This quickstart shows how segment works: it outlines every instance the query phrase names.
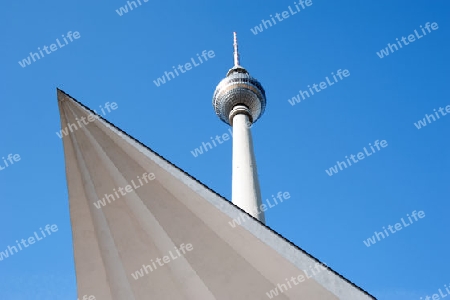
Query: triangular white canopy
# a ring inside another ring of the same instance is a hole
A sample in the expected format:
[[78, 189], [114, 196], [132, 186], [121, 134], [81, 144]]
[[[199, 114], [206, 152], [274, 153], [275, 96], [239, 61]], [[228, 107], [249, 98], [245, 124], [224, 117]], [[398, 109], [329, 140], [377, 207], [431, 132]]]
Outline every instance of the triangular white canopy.
[[[302, 299], [309, 300], [324, 299], [376, 299], [335, 272], [322, 266], [319, 261], [294, 245], [159, 155], [102, 118], [58, 88], [57, 94], [63, 132], [68, 133], [63, 138], [73, 239], [78, 295], [81, 300], [84, 295], [93, 295], [98, 300], [110, 299], [119, 300], [183, 300], [223, 300]], [[234, 218], [242, 221], [241, 225], [232, 226]]]

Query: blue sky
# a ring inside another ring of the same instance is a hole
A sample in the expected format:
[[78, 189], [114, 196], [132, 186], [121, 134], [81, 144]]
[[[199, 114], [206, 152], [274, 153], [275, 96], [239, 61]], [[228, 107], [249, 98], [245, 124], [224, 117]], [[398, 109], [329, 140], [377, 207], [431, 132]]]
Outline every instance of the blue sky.
[[[118, 108], [104, 117], [227, 198], [231, 198], [231, 140], [195, 157], [190, 152], [215, 136], [228, 132], [228, 127], [215, 116], [211, 103], [214, 89], [232, 65], [232, 32], [237, 30], [242, 65], [264, 85], [267, 97], [266, 112], [252, 129], [263, 200], [280, 191], [291, 193], [291, 198], [266, 212], [267, 225], [379, 299], [417, 299], [436, 293], [450, 283], [449, 202], [450, 161], [448, 135], [450, 116], [442, 116], [419, 129], [413, 124], [449, 104], [450, 5], [448, 1], [312, 1], [312, 5], [257, 34], [250, 31], [270, 16], [294, 8], [294, 1], [148, 1], [121, 16], [116, 12], [126, 1], [5, 1], [0, 29], [2, 54], [0, 58], [2, 69], [0, 158], [17, 153], [21, 159], [0, 171], [0, 252], [48, 224], [57, 224], [58, 231], [14, 255], [0, 261], [0, 299], [77, 299], [62, 141], [55, 134], [61, 128], [55, 90], [59, 87], [89, 107], [97, 110], [107, 102], [117, 102]], [[174, 66], [189, 62], [204, 50], [213, 50], [215, 56], [158, 87], [152, 82]], [[340, 69], [349, 71], [350, 75], [301, 102], [291, 105], [288, 101], [309, 85], [318, 84]], [[386, 140], [386, 147], [330, 176], [325, 171], [352, 154], [356, 155], [377, 140]], [[424, 211], [426, 216], [368, 247], [363, 242], [387, 226], [406, 221], [413, 211]], [[49, 46], [70, 31], [79, 31], [79, 37], [24, 67], [17, 63], [44, 46]], [[415, 29], [422, 37], [380, 59], [377, 52], [413, 33]], [[428, 22], [438, 24], [438, 28], [423, 36], [421, 28]], [[1, 158], [0, 167], [6, 167]]]

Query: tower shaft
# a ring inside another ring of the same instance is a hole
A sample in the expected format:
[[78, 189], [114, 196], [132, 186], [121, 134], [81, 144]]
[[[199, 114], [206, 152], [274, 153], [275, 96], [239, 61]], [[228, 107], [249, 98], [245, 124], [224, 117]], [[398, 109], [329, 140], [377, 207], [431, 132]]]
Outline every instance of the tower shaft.
[[259, 210], [262, 205], [260, 188], [255, 157], [253, 149], [253, 144], [250, 126], [252, 123], [247, 112], [247, 108], [239, 105], [231, 112], [237, 112], [232, 117], [233, 137], [232, 182], [232, 202], [239, 207], [265, 224], [265, 217], [264, 212]]

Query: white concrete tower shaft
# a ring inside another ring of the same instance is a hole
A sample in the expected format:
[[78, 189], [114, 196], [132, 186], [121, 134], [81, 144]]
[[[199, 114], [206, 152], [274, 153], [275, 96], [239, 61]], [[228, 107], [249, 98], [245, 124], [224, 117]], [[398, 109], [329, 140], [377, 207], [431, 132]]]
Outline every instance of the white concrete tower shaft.
[[251, 124], [252, 124], [250, 112], [244, 105], [236, 105], [230, 113], [230, 121], [233, 127], [232, 178], [232, 202], [239, 207], [265, 224], [265, 217], [264, 212], [260, 210], [262, 202], [259, 182], [258, 178], [256, 161], [253, 148], [253, 144], [251, 130]]

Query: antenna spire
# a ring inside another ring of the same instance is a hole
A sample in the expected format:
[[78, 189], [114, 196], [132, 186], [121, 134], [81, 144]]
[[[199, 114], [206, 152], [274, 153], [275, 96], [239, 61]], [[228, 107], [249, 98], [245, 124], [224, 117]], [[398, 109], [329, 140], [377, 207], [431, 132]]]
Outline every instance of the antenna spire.
[[233, 43], [234, 49], [234, 66], [240, 66], [239, 57], [238, 48], [237, 37], [237, 33], [235, 32], [233, 32], [234, 38], [234, 45]]

